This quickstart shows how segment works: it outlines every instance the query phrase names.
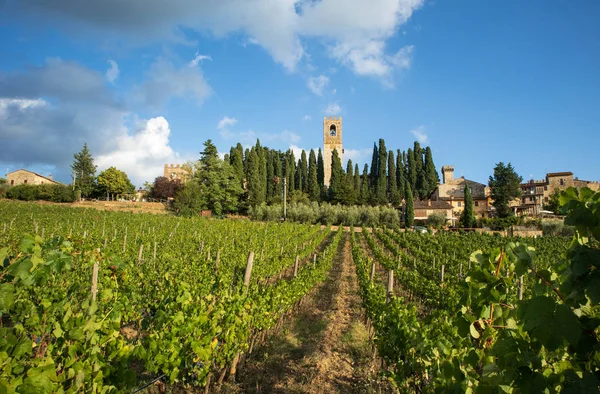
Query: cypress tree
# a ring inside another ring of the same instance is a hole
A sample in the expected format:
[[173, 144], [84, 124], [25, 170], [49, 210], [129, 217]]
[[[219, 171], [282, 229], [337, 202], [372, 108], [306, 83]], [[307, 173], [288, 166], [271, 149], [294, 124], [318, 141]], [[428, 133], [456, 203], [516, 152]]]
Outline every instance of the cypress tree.
[[374, 143], [373, 149], [371, 166], [370, 171], [369, 183], [370, 189], [370, 194], [375, 195], [376, 186], [377, 182], [379, 155], [378, 149], [376, 144]]
[[286, 154], [287, 157], [286, 162], [286, 173], [285, 175], [287, 179], [287, 185], [288, 193], [290, 193], [295, 190], [296, 190], [295, 185], [295, 158], [292, 150], [288, 150]]
[[359, 203], [363, 205], [367, 204], [370, 198], [369, 191], [369, 179], [368, 166], [366, 163], [363, 168], [363, 170], [360, 188], [359, 199]]
[[435, 166], [433, 161], [431, 148], [426, 146], [425, 155], [424, 170], [427, 181], [428, 187], [429, 185], [429, 190], [427, 194], [430, 194], [437, 186], [440, 180]]
[[393, 205], [398, 206], [401, 200], [397, 183], [396, 178], [397, 173], [395, 165], [394, 154], [391, 149], [388, 153], [388, 192], [389, 200]]
[[397, 153], [396, 163], [397, 161], [396, 170], [396, 179], [398, 191], [399, 204], [402, 200], [404, 195], [404, 188], [405, 176], [404, 172], [405, 170], [405, 166], [403, 160], [403, 153], [398, 148]]
[[465, 182], [464, 193], [464, 208], [462, 212], [460, 217], [459, 222], [461, 226], [467, 228], [471, 228], [474, 226], [476, 219], [475, 217], [472, 196], [469, 188], [467, 182]]
[[320, 148], [318, 149], [317, 164], [317, 181], [320, 188], [323, 189], [324, 187], [324, 162], [322, 152]]
[[232, 147], [230, 150], [230, 163], [235, 177], [239, 182], [242, 187], [243, 185], [244, 173], [243, 154], [243, 150], [242, 145], [238, 143], [236, 147]]
[[417, 178], [417, 171], [416, 167], [415, 160], [412, 149], [409, 148], [407, 154], [407, 168], [408, 176], [406, 184], [408, 186], [410, 186], [411, 193], [413, 193], [413, 198], [415, 194], [413, 190], [416, 190]]
[[311, 201], [318, 201], [320, 196], [320, 188], [318, 183], [316, 155], [312, 148], [309, 155], [308, 166], [308, 191], [309, 197]]
[[247, 160], [248, 164], [247, 181], [247, 187], [248, 191], [249, 203], [252, 206], [257, 206], [264, 202], [262, 198], [261, 188], [260, 169], [260, 159], [256, 151], [256, 149], [252, 149], [249, 154]]
[[342, 196], [342, 186], [344, 182], [344, 175], [341, 162], [336, 148], [332, 153], [331, 176], [330, 184], [329, 189], [329, 197], [332, 202], [341, 202], [343, 197]]
[[302, 191], [303, 189], [303, 180], [302, 175], [303, 177], [302, 168], [302, 163], [301, 159], [298, 159], [295, 176], [295, 186], [297, 190]]
[[308, 193], [308, 167], [307, 156], [305, 150], [302, 150], [301, 154], [300, 165], [300, 170], [302, 182], [302, 187], [299, 187], [299, 189], [306, 193]]
[[360, 200], [360, 187], [361, 189], [360, 178], [359, 168], [358, 164], [355, 164], [354, 171], [353, 185], [354, 199], [355, 203], [358, 203]]
[[282, 201], [283, 179], [281, 152], [277, 151], [273, 151], [272, 158], [273, 165], [274, 171], [274, 177], [280, 181], [274, 183], [273, 193], [273, 197], [275, 201]]
[[405, 208], [405, 227], [412, 227], [414, 224], [414, 206], [413, 193], [409, 184], [407, 184], [406, 187], [406, 193], [405, 197], [406, 201]]
[[383, 139], [379, 139], [378, 156], [378, 169], [377, 173], [376, 194], [376, 204], [388, 204], [388, 198], [387, 193], [388, 189], [387, 184], [387, 163], [388, 165], [387, 154], [388, 152], [385, 145], [385, 141]]
[[270, 150], [270, 149], [266, 151], [266, 201], [271, 201], [274, 195], [274, 169], [272, 157], [274, 151]]
[[260, 185], [260, 192], [261, 200], [267, 202], [267, 165], [266, 154], [267, 148], [261, 147], [257, 139], [257, 146], [260, 148], [256, 150], [259, 157], [259, 163]]
[[348, 160], [346, 170], [344, 177], [344, 181], [342, 185], [342, 197], [343, 203], [347, 205], [351, 205], [355, 204], [356, 200], [356, 195], [354, 187], [354, 180], [352, 160]]

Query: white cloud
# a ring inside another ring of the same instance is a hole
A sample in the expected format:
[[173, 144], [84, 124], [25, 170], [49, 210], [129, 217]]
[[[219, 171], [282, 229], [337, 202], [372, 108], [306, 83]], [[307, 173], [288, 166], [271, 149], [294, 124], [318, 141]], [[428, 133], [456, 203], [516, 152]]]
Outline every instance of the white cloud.
[[204, 60], [208, 60], [212, 61], [212, 60], [211, 56], [198, 54], [200, 53], [196, 51], [195, 58], [188, 64], [192, 67], [196, 67], [199, 63], [200, 61]]
[[236, 118], [230, 118], [226, 116], [224, 116], [219, 122], [217, 126], [217, 128], [218, 130], [227, 129], [231, 126], [233, 126], [238, 122]]
[[107, 81], [112, 84], [113, 83], [114, 83], [119, 76], [120, 72], [118, 65], [114, 60], [108, 60], [109, 66], [105, 74], [106, 76]]
[[[364, 164], [369, 159], [372, 154], [372, 149], [346, 149], [345, 147], [343, 157], [344, 160], [347, 164], [347, 160], [351, 160], [354, 164], [358, 163], [361, 172], [363, 167], [359, 164]], [[344, 166], [345, 169], [345, 163]]]
[[426, 132], [426, 127], [422, 125], [410, 131], [417, 140], [419, 143], [423, 144], [428, 142], [429, 138]]
[[148, 68], [146, 81], [134, 89], [134, 100], [139, 103], [147, 105], [155, 108], [160, 107], [169, 100], [173, 98], [195, 99], [199, 105], [211, 94], [212, 90], [205, 80], [202, 72], [200, 68], [190, 63], [184, 65], [178, 68], [169, 60], [160, 57]]
[[329, 104], [324, 110], [325, 114], [330, 115], [337, 115], [341, 112], [342, 108], [336, 103], [329, 103]]
[[337, 89], [334, 88], [334, 90], [333, 88], [331, 92], [334, 96], [337, 92]]
[[14, 107], [21, 111], [25, 111], [30, 108], [32, 109], [44, 106], [48, 104], [45, 100], [41, 99], [24, 99], [4, 98], [0, 98], [0, 119], [7, 119], [8, 115], [9, 107]]
[[312, 116], [307, 114], [308, 115], [303, 115], [305, 116], [301, 119], [304, 121], [308, 121], [312, 119]]
[[[30, 0], [26, 2], [9, 2], [4, 13], [25, 15], [33, 26], [36, 22], [34, 15], [47, 14], [46, 22], [68, 28], [84, 26], [87, 34], [94, 34], [102, 40], [122, 41], [127, 40], [136, 43], [156, 42], [166, 38], [175, 41], [190, 41], [182, 31], [187, 28], [197, 32], [209, 31], [217, 37], [224, 37], [232, 33], [242, 32], [245, 36], [243, 41], [263, 47], [275, 61], [292, 72], [307, 55], [303, 40], [316, 39], [324, 42], [328, 54], [331, 47], [336, 49], [334, 57], [360, 75], [389, 76], [390, 70], [397, 66], [393, 55], [384, 51], [385, 43], [398, 32], [416, 10], [422, 7], [424, 0], [322, 0], [318, 1], [300, 0], [235, 0], [203, 1], [181, 0], [166, 2], [162, 0], [128, 1], [125, 9], [121, 0], [88, 0], [83, 8], [79, 0], [62, 0], [59, 5], [45, 0]], [[121, 6], [122, 12], [113, 12]]]
[[329, 81], [329, 79], [323, 75], [319, 75], [318, 77], [309, 77], [308, 80], [308, 88], [315, 94], [319, 96], [322, 96], [324, 88], [325, 88]]
[[113, 151], [107, 152], [96, 157], [95, 161], [100, 171], [113, 166], [127, 173], [134, 184], [140, 185], [145, 181], [151, 181], [163, 173], [164, 164], [171, 163], [182, 163], [182, 158], [168, 145], [171, 132], [168, 122], [164, 117], [159, 116], [140, 123], [137, 130], [131, 135], [127, 130], [122, 130], [121, 134], [116, 136], [116, 145]]

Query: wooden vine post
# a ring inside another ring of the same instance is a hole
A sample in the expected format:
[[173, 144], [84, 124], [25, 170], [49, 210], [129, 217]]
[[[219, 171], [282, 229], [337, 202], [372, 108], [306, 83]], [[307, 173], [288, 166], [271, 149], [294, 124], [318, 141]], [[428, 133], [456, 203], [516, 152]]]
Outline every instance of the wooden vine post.
[[294, 262], [293, 278], [296, 278], [297, 276], [299, 261], [299, 257], [300, 256], [296, 255], [295, 264]]
[[394, 281], [393, 270], [390, 269], [388, 272], [387, 292], [386, 303], [388, 303], [389, 304], [393, 295], [393, 289]]
[[375, 261], [373, 261], [371, 266], [370, 277], [370, 282], [373, 282], [375, 274], [376, 267], [375, 263], [376, 265]]
[[523, 276], [520, 276], [519, 279], [518, 297], [519, 300], [522, 300], [523, 298]]
[[444, 274], [445, 266], [446, 265], [442, 264], [441, 269], [441, 283], [444, 283]]
[[97, 292], [98, 272], [99, 268], [99, 264], [96, 260], [93, 267], [92, 282], [91, 292], [93, 301], [96, 301]]
[[138, 257], [138, 264], [141, 264], [143, 255], [143, 243], [141, 243], [140, 246]]
[[244, 284], [247, 288], [250, 285], [250, 281], [252, 269], [253, 268], [254, 256], [254, 252], [250, 252], [247, 261], [247, 265], [245, 270], [244, 279]]

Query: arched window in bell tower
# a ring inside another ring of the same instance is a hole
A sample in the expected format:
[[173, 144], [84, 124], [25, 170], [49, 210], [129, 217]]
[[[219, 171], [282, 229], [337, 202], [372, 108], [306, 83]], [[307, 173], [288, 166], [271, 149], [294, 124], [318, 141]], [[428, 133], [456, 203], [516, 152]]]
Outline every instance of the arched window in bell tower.
[[329, 133], [331, 137], [335, 137], [337, 134], [337, 132], [335, 124], [333, 124], [330, 126]]

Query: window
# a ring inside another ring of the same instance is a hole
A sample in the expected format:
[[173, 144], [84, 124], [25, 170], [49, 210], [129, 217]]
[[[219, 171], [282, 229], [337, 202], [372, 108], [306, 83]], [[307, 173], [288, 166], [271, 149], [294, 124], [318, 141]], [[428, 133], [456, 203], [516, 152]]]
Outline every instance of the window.
[[14, 180], [11, 180], [11, 186], [14, 185]]
[[529, 197], [529, 202], [533, 202], [533, 197]]
[[458, 205], [458, 207], [461, 207], [461, 203], [459, 200]]
[[479, 202], [477, 201], [475, 201], [474, 204], [476, 207], [479, 206]]
[[544, 187], [545, 192], [546, 191], [548, 190], [548, 186], [546, 184]]
[[564, 186], [564, 180], [562, 177], [560, 180], [560, 185], [563, 186]]
[[546, 203], [548, 202], [549, 198], [547, 197], [545, 197], [544, 200]]
[[25, 179], [24, 182], [24, 184], [27, 184], [27, 179]]

